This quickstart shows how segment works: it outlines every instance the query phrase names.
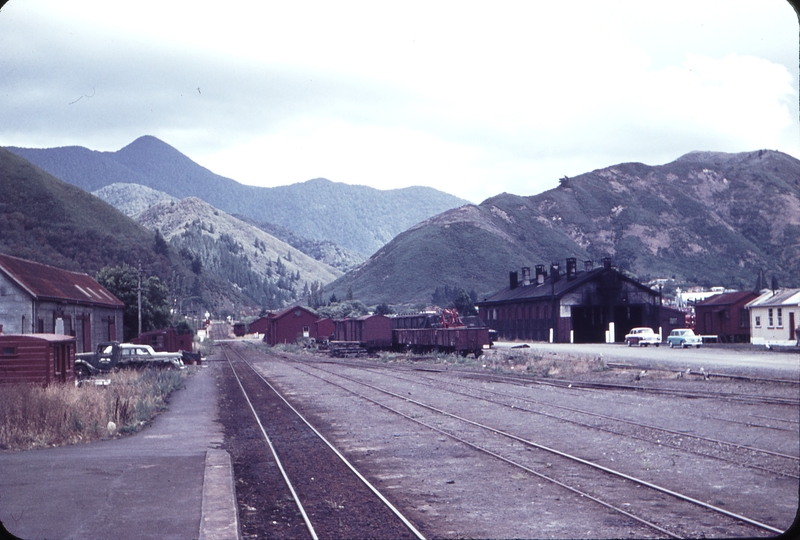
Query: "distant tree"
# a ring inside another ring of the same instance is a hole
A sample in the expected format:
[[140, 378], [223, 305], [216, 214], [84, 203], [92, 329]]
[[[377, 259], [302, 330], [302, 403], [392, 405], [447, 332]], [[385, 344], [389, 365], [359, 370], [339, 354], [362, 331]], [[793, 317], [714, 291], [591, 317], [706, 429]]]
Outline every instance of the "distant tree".
[[356, 300], [354, 301], [347, 301], [332, 303], [328, 306], [322, 307], [317, 310], [319, 315], [322, 317], [329, 317], [333, 319], [341, 319], [351, 317], [357, 317], [368, 314], [369, 312], [367, 308], [362, 302]]
[[194, 274], [199, 275], [203, 272], [202, 271], [203, 266], [199, 256], [194, 258], [193, 257], [191, 264], [191, 269]]
[[453, 302], [453, 305], [458, 311], [461, 316], [470, 316], [477, 315], [477, 311], [475, 308], [475, 299], [464, 289], [461, 288]]
[[[138, 286], [139, 282], [138, 269], [127, 265], [115, 267], [104, 267], [98, 274], [96, 278], [98, 282], [123, 302], [125, 306], [123, 314], [123, 335], [127, 342], [138, 335]], [[146, 331], [168, 327], [170, 323], [169, 289], [157, 276], [150, 276], [142, 279], [142, 332]]]
[[385, 315], [394, 314], [395, 310], [385, 302], [378, 305], [375, 310], [375, 314], [381, 315]]
[[332, 304], [338, 303], [339, 301], [335, 294], [336, 293], [332, 293], [329, 299], [329, 303]]
[[165, 256], [169, 256], [169, 246], [167, 242], [161, 234], [160, 230], [156, 229], [154, 243], [154, 251], [158, 254]]
[[346, 300], [350, 301], [353, 300], [353, 293], [352, 286], [348, 286], [348, 289], [346, 295]]
[[176, 326], [176, 331], [179, 335], [183, 334], [187, 334], [189, 333], [194, 334], [194, 331], [190, 324], [185, 320], [181, 320]]

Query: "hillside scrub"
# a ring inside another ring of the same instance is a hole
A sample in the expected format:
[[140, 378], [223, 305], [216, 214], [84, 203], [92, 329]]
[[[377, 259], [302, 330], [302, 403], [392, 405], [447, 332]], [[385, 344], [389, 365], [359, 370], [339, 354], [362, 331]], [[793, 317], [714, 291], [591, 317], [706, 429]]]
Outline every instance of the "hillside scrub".
[[183, 387], [187, 372], [148, 369], [140, 371], [127, 370], [115, 372], [109, 375], [110, 384], [103, 386], [88, 384], [78, 386], [66, 384], [43, 387], [31, 384], [0, 385], [0, 449], [22, 450], [92, 441], [110, 437], [118, 433], [129, 433], [136, 432], [159, 412], [166, 409], [167, 399], [172, 392]]

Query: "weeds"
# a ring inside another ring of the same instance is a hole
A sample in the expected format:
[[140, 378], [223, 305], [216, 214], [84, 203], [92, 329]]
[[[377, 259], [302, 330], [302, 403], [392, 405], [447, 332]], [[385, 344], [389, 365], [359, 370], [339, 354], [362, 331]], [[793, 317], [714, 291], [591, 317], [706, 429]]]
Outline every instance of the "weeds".
[[160, 411], [166, 409], [166, 400], [171, 392], [183, 386], [185, 373], [171, 370], [148, 369], [140, 371], [119, 371], [109, 375], [110, 384], [101, 387], [93, 384], [73, 385], [52, 385], [45, 387], [28, 384], [0, 385], [0, 449], [20, 450], [46, 446], [57, 446], [100, 439], [110, 436], [107, 427], [111, 421], [117, 426], [116, 430], [121, 433], [135, 432]]

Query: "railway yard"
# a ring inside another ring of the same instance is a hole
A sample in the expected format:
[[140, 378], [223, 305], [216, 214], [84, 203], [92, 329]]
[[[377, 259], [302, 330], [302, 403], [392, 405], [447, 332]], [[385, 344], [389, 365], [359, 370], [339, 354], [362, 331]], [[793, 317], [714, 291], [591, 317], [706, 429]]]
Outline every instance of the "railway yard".
[[667, 369], [642, 372], [622, 366], [568, 377], [518, 375], [474, 364], [452, 365], [417, 360], [343, 359], [240, 341], [221, 342], [209, 360], [219, 364], [220, 419], [225, 431], [225, 448], [232, 456], [242, 538], [623, 538], [772, 537], [790, 527], [797, 513], [800, 476], [800, 391], [796, 375], [770, 379], [709, 377]]

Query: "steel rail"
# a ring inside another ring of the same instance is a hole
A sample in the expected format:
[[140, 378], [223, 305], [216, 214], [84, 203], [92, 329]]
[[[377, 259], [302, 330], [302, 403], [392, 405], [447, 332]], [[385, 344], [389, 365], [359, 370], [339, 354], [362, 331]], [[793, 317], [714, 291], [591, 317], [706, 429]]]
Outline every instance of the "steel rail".
[[[580, 409], [567, 406], [554, 404], [529, 398], [486, 389], [479, 389], [479, 391], [550, 407], [556, 408], [618, 422], [625, 423], [638, 427], [642, 427], [684, 437], [690, 438], [737, 448], [800, 462], [800, 457], [751, 446], [683, 432], [667, 428], [655, 426], [635, 421]], [[513, 408], [520, 408], [506, 405], [476, 396], [455, 392], [459, 394]], [[526, 411], [564, 420], [556, 416], [544, 412], [525, 409]], [[457, 382], [447, 381], [446, 383], [474, 390], [474, 388]], [[406, 378], [411, 382], [417, 382]]]
[[264, 427], [247, 393], [244, 388], [240, 379], [226, 350], [227, 346], [221, 349], [232, 370], [234, 376], [263, 435], [269, 447], [274, 459], [287, 486], [290, 491], [298, 509], [302, 516], [308, 530], [313, 540], [319, 540], [316, 532], [285, 470], [273, 444]]
[[241, 359], [253, 372], [257, 376], [294, 412], [336, 455], [356, 476], [365, 486], [373, 492], [383, 504], [389, 508], [414, 535], [420, 540], [426, 540], [425, 537], [398, 509], [351, 464], [348, 459], [292, 405], [282, 394], [237, 351]]
[[624, 390], [677, 396], [682, 397], [691, 397], [709, 399], [718, 399], [732, 401], [740, 401], [748, 403], [759, 403], [796, 406], [800, 404], [800, 399], [794, 398], [786, 398], [778, 396], [756, 396], [726, 392], [697, 392], [668, 388], [656, 388], [641, 386], [636, 386], [614, 383], [589, 382], [564, 379], [555, 379], [547, 381], [530, 378], [521, 382], [518, 377], [477, 372], [466, 374], [475, 378], [482, 378], [493, 380], [507, 381], [513, 384], [524, 385], [537, 385], [558, 388], [563, 388], [593, 390]]
[[[658, 485], [564, 452], [545, 446], [504, 431], [454, 414], [421, 402], [355, 379], [344, 375], [333, 373], [318, 367], [314, 368], [334, 376], [339, 377], [424, 408], [455, 419], [516, 441], [588, 466], [617, 477], [625, 479], [643, 486], [729, 517], [767, 531], [780, 534], [784, 531], [750, 518], [718, 507]], [[330, 384], [337, 384], [324, 378], [316, 376]], [[357, 395], [357, 393], [344, 387], [339, 386]]]
[[[340, 388], [354, 395], [426, 428], [451, 438], [472, 448], [527, 472], [537, 477], [555, 484], [581, 497], [586, 498], [619, 513], [655, 530], [673, 538], [682, 538], [681, 536], [609, 503], [551, 477], [541, 473], [524, 465], [442, 429], [424, 422], [371, 398], [339, 384], [314, 374], [300, 370], [327, 383]], [[413, 400], [397, 396], [412, 403]]]

